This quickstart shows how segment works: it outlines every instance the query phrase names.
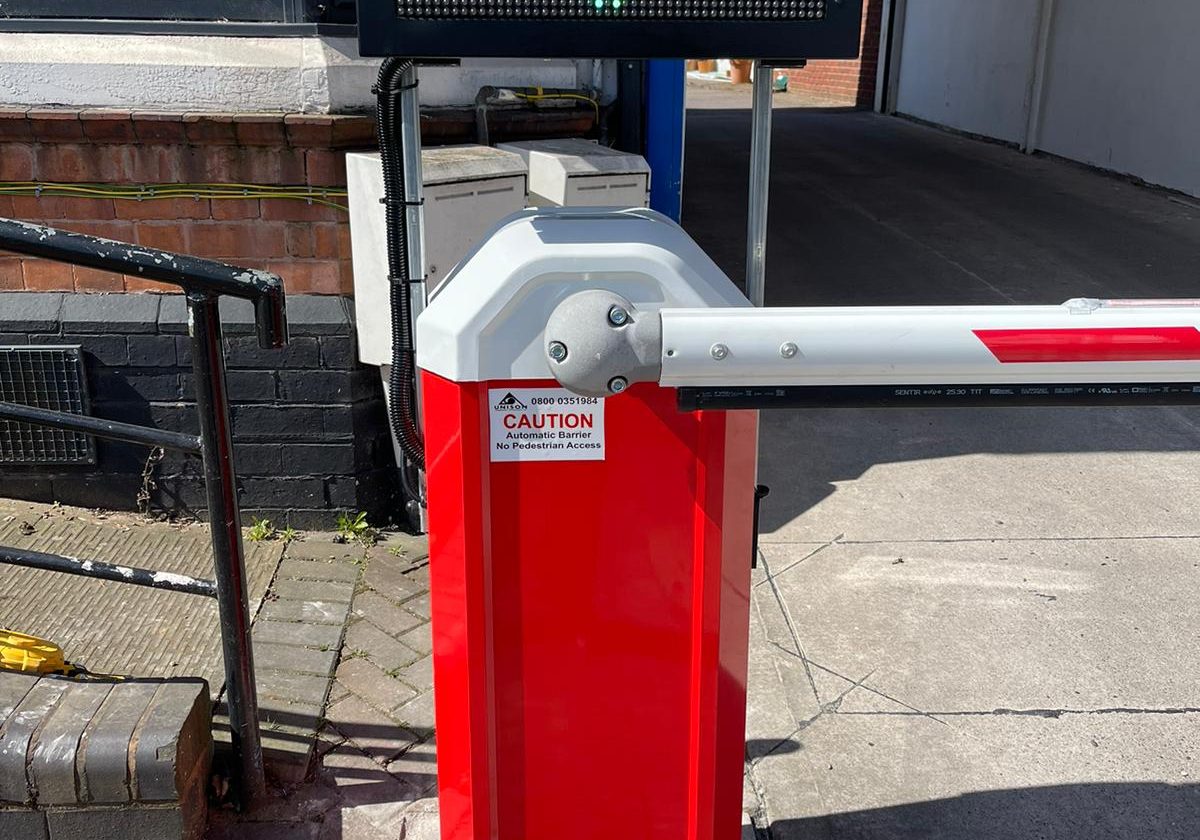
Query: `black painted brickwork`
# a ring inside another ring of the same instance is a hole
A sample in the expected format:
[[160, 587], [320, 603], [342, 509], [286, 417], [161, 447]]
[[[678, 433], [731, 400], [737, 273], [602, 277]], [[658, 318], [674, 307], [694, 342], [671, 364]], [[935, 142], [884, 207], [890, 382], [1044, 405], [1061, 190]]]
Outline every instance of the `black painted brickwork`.
[[[293, 296], [288, 299], [291, 342], [279, 351], [260, 349], [252, 332], [252, 312], [239, 301], [223, 299], [222, 310], [241, 506], [244, 518], [267, 517], [280, 527], [331, 528], [339, 511], [366, 510], [372, 523], [383, 524], [400, 515], [394, 463], [378, 370], [357, 364], [351, 300], [326, 296]], [[0, 345], [81, 344], [94, 414], [112, 419], [191, 433], [198, 432], [183, 297], [144, 294], [100, 295], [16, 292], [0, 294]], [[147, 447], [99, 440], [96, 467], [52, 467], [16, 470], [0, 464], [0, 493], [7, 497], [111, 509], [135, 509]], [[171, 514], [204, 517], [205, 498], [199, 459], [169, 453], [155, 472], [154, 508]]]

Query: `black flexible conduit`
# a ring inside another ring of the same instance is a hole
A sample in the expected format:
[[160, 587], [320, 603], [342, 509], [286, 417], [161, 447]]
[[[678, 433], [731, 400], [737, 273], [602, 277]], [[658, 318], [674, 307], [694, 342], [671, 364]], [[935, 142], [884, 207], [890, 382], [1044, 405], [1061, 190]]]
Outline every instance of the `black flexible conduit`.
[[412, 280], [408, 263], [408, 232], [403, 159], [403, 136], [400, 129], [401, 112], [400, 101], [404, 91], [401, 81], [403, 74], [414, 66], [411, 59], [393, 57], [384, 60], [380, 70], [375, 91], [377, 99], [377, 125], [383, 177], [387, 252], [393, 332], [392, 341], [392, 362], [389, 384], [389, 423], [403, 453], [417, 468], [423, 470], [425, 465], [424, 448], [416, 417], [417, 407], [415, 378], [414, 329], [410, 304]]

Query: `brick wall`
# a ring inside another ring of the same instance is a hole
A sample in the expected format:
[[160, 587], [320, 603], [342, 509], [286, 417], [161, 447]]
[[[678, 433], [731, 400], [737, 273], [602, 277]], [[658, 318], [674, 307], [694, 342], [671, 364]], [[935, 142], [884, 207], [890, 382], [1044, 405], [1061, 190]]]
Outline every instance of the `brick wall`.
[[[250, 304], [226, 297], [221, 306], [239, 497], [246, 525], [254, 516], [270, 518], [278, 527], [331, 528], [338, 511], [367, 511], [372, 523], [384, 524], [400, 516], [396, 472], [378, 370], [358, 365], [354, 339], [352, 301], [342, 297], [293, 295], [288, 299], [290, 341], [282, 350], [264, 350], [258, 345]], [[93, 416], [191, 434], [199, 431], [184, 302], [181, 296], [0, 293], [0, 345], [80, 345]], [[6, 497], [98, 508], [133, 509], [148, 451], [144, 446], [97, 439], [97, 463], [93, 466], [26, 466], [4, 464], [0, 491]], [[181, 516], [206, 516], [206, 501], [200, 460], [170, 453], [155, 469], [151, 509]]]
[[[345, 188], [344, 150], [374, 147], [374, 120], [361, 116], [147, 113], [120, 110], [0, 110], [0, 182], [49, 182], [135, 188], [148, 184], [243, 184], [297, 188]], [[288, 293], [349, 294], [352, 288], [347, 212], [293, 198], [184, 198], [135, 200], [106, 197], [17, 196], [0, 193], [0, 215], [271, 271], [283, 276]], [[178, 291], [172, 287], [137, 278], [0, 253], [0, 291], [112, 292], [117, 291]], [[330, 199], [344, 205], [344, 197]]]
[[871, 107], [874, 101], [880, 46], [883, 0], [863, 0], [863, 23], [860, 44], [860, 58], [852, 60], [818, 60], [809, 62], [805, 68], [789, 71], [789, 88], [827, 100], [829, 104], [864, 108]]

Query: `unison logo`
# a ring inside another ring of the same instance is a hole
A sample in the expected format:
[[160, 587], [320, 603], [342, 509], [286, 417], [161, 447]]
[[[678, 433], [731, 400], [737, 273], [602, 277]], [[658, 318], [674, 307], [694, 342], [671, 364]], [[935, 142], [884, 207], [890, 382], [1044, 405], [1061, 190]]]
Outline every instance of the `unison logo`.
[[523, 410], [528, 407], [518, 399], [509, 391], [494, 407], [495, 410]]

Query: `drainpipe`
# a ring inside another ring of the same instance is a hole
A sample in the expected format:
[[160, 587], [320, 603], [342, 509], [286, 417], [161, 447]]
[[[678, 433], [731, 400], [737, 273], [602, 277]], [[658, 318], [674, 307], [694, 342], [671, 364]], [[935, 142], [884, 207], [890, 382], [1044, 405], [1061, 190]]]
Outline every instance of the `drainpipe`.
[[882, 113], [893, 115], [898, 111], [898, 98], [907, 8], [907, 0], [889, 0], [894, 7], [894, 12], [890, 17], [890, 37], [888, 41], [888, 50], [885, 63], [881, 55], [880, 67], [886, 67], [886, 91], [882, 91], [882, 84], [879, 88], [877, 109]]
[[1039, 7], [1039, 23], [1034, 62], [1032, 70], [1027, 101], [1025, 138], [1021, 150], [1027, 154], [1032, 154], [1037, 151], [1040, 143], [1040, 134], [1043, 115], [1044, 97], [1050, 41], [1052, 34], [1056, 0], [1041, 0]]
[[877, 59], [877, 68], [875, 85], [874, 108], [875, 112], [884, 113], [884, 106], [887, 101], [884, 87], [888, 77], [888, 67], [891, 59], [892, 49], [889, 40], [891, 36], [891, 20], [894, 4], [893, 0], [882, 0], [881, 21]]

